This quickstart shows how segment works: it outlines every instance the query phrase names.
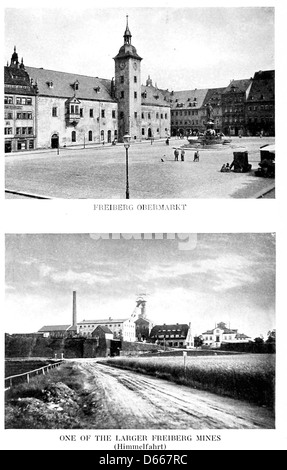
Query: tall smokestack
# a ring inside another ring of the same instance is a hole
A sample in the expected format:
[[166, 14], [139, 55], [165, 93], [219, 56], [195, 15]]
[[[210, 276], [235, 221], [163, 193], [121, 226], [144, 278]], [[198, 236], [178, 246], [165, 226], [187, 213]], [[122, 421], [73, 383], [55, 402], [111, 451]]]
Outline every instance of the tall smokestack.
[[76, 326], [77, 324], [77, 316], [76, 299], [76, 291], [73, 291], [73, 326]]

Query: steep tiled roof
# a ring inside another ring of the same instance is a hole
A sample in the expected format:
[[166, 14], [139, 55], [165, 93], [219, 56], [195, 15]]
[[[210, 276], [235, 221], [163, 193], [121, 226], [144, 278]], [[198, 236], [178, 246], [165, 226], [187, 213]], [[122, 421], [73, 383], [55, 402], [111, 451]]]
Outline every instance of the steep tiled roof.
[[203, 102], [203, 106], [207, 104], [207, 103], [211, 103], [211, 105], [214, 105], [221, 104], [221, 98], [223, 91], [224, 93], [225, 88], [211, 88], [213, 89], [208, 89], [205, 97]]
[[264, 71], [255, 73], [254, 77], [248, 97], [248, 101], [271, 101], [275, 99], [275, 71]]
[[111, 330], [107, 327], [106, 326], [98, 325], [93, 332], [94, 333], [97, 331], [95, 330], [101, 329], [104, 333], [109, 334], [113, 334]]
[[[111, 95], [111, 82], [110, 80], [70, 73], [48, 70], [42, 68], [26, 67], [26, 69], [32, 79], [37, 82], [39, 95], [68, 98], [76, 94], [77, 98], [82, 99], [104, 101], [115, 101]], [[77, 82], [79, 83], [78, 89], [76, 92], [73, 85]], [[49, 83], [53, 84], [49, 88]]]
[[27, 95], [35, 95], [35, 90], [31, 84], [29, 76], [26, 70], [22, 68], [10, 67], [4, 66], [4, 77], [5, 93], [11, 93], [13, 92], [18, 94]]
[[194, 108], [198, 109], [198, 108], [202, 107], [204, 101], [207, 93], [209, 89], [195, 89], [193, 90], [187, 90], [172, 92], [170, 97], [172, 101], [171, 103], [172, 109], [183, 108], [189, 108], [193, 109]]
[[170, 105], [169, 100], [167, 96], [166, 91], [159, 89], [151, 85], [146, 86], [142, 85], [141, 88], [141, 104], [144, 105], [161, 106], [165, 106], [170, 107]]
[[233, 91], [234, 89], [234, 93], [241, 93], [246, 91], [252, 80], [253, 79], [242, 79], [240, 80], [232, 80], [230, 84], [226, 87], [223, 93], [225, 94]]

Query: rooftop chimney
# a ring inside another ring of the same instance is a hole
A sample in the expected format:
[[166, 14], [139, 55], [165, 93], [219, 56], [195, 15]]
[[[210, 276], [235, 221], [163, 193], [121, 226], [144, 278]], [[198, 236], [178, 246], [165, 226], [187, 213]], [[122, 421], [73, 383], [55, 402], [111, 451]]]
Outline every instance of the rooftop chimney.
[[77, 324], [77, 316], [76, 299], [76, 291], [73, 291], [73, 326], [76, 326]]

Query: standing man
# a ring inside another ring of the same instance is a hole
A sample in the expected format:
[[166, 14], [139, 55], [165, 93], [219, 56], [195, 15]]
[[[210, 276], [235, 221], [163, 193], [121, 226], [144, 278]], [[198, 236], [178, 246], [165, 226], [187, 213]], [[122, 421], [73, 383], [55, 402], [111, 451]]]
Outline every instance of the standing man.
[[181, 161], [184, 161], [185, 154], [185, 150], [183, 148], [181, 151]]
[[176, 148], [174, 151], [175, 161], [178, 161], [179, 154], [179, 150]]

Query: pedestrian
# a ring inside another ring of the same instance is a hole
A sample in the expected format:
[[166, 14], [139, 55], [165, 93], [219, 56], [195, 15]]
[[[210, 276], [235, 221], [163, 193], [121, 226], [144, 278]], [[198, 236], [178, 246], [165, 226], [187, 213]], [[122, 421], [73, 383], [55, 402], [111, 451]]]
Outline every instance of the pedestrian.
[[184, 149], [182, 149], [181, 152], [181, 161], [184, 161], [185, 153]]
[[166, 145], [169, 145], [169, 138], [167, 138], [166, 141]]
[[179, 150], [176, 148], [174, 151], [175, 161], [178, 161], [179, 154]]
[[198, 162], [199, 160], [199, 152], [197, 149], [194, 154], [194, 162]]

